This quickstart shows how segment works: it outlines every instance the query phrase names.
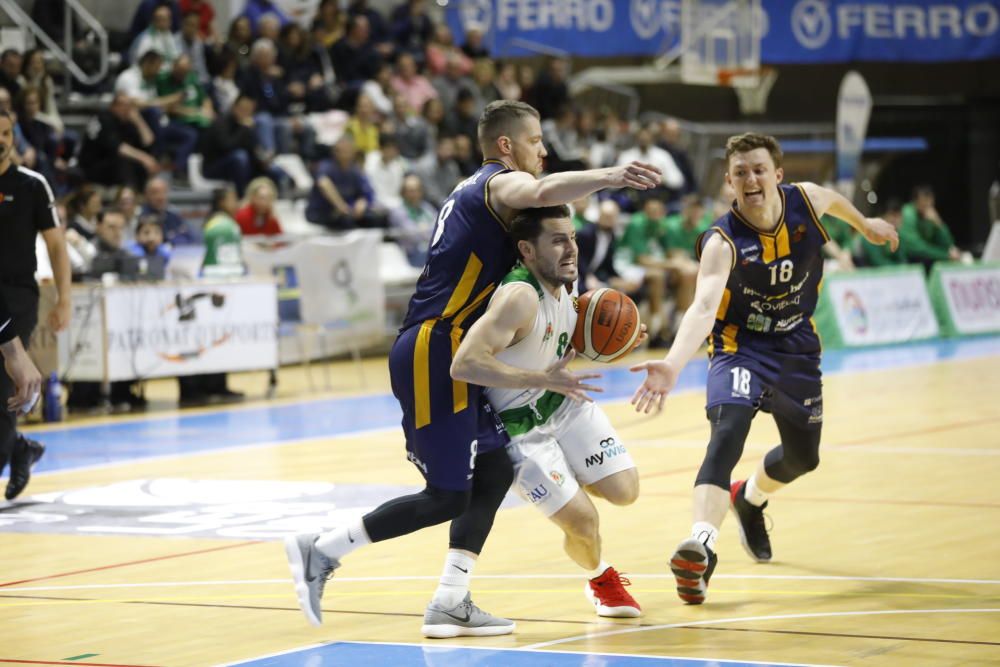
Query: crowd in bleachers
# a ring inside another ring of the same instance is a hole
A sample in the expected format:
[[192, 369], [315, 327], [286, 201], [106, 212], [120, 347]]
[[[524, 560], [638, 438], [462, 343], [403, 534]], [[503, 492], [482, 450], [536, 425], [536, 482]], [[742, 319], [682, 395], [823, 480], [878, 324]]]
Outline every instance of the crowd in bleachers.
[[[15, 160], [44, 174], [60, 196], [76, 277], [96, 277], [109, 266], [123, 268], [126, 256], [142, 258], [154, 278], [168, 263], [172, 246], [207, 242], [209, 226], [249, 235], [282, 233], [288, 225], [278, 214], [277, 199], [305, 198], [304, 219], [334, 234], [357, 228], [383, 229], [416, 268], [422, 265], [438, 209], [457, 182], [478, 168], [477, 120], [485, 104], [498, 99], [520, 99], [534, 105], [541, 114], [549, 171], [591, 168], [639, 160], [656, 165], [663, 174], [662, 186], [649, 192], [617, 191], [575, 205], [580, 240], [581, 290], [610, 283], [642, 301], [653, 344], [667, 344], [692, 296], [696, 269], [693, 241], [733, 199], [723, 192], [715, 203], [704, 201], [676, 119], [640, 124], [620, 116], [611, 108], [577, 108], [568, 91], [569, 60], [553, 57], [540, 67], [492, 59], [481, 32], [472, 26], [459, 45], [446, 24], [433, 21], [425, 0], [404, 0], [385, 16], [362, 0], [322, 0], [309, 25], [299, 25], [270, 0], [250, 0], [224, 31], [214, 31], [215, 11], [210, 0], [141, 0], [131, 21], [122, 67], [103, 84], [111, 102], [76, 133], [63, 122], [44, 51], [6, 49], [0, 56], [0, 107], [17, 113]], [[829, 251], [840, 266], [954, 258], [958, 252], [935, 210], [932, 192], [920, 191], [911, 205], [886, 212], [900, 221], [903, 250], [893, 256], [854, 237], [843, 222], [827, 222], [839, 245]], [[172, 195], [207, 182], [221, 186], [206, 222], [185, 219], [171, 204]], [[36, 0], [33, 15], [59, 41], [64, 28], [59, 0]], [[75, 59], [92, 57], [86, 38], [79, 34]], [[109, 216], [122, 233], [107, 229]], [[244, 201], [232, 204], [229, 188]]]

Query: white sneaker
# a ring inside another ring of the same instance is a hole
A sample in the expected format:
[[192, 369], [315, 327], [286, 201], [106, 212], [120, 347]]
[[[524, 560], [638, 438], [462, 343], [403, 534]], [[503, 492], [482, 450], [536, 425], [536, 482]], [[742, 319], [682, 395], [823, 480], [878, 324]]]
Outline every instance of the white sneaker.
[[463, 601], [453, 608], [449, 609], [442, 608], [432, 601], [427, 607], [421, 632], [427, 638], [449, 638], [461, 636], [494, 636], [510, 634], [515, 630], [515, 623], [510, 620], [494, 616], [478, 608], [471, 600], [471, 594], [467, 593]]

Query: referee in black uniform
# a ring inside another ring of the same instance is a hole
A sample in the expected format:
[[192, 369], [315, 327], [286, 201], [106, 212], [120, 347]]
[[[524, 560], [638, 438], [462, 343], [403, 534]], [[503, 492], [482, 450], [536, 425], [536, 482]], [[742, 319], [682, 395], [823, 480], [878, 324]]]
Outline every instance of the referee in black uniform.
[[[58, 303], [50, 315], [48, 324], [55, 331], [64, 330], [68, 324], [71, 312], [70, 269], [64, 236], [56, 214], [51, 189], [42, 175], [13, 164], [13, 118], [7, 113], [0, 110], [0, 291], [13, 320], [14, 332], [26, 349], [38, 317], [39, 290], [34, 277], [36, 269], [35, 241], [37, 233], [42, 233], [53, 269], [58, 291]], [[5, 492], [6, 499], [11, 500], [18, 496], [28, 484], [31, 467], [44, 451], [43, 445], [17, 434], [17, 412], [6, 409], [8, 401], [16, 392], [15, 382], [5, 373], [0, 373], [0, 474], [10, 462], [10, 477]]]
[[11, 411], [30, 411], [39, 395], [41, 384], [41, 377], [16, 334], [13, 318], [0, 292], [0, 355], [4, 362], [4, 369], [8, 377], [15, 385], [15, 395], [8, 400], [7, 408]]

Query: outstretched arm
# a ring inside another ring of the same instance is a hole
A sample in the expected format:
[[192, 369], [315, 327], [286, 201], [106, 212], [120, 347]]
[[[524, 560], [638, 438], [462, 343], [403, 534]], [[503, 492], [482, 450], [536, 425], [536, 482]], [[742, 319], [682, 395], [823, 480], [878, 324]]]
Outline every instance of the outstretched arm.
[[560, 393], [577, 400], [590, 400], [585, 392], [601, 390], [584, 384], [584, 380], [599, 376], [595, 374], [573, 374], [564, 369], [573, 357], [572, 352], [545, 370], [522, 369], [503, 363], [496, 358], [497, 354], [530, 331], [537, 312], [538, 298], [533, 288], [527, 285], [514, 285], [501, 290], [490, 304], [486, 312], [469, 330], [455, 355], [451, 368], [451, 374], [454, 379], [483, 386], [511, 389], [544, 389]]
[[879, 218], [867, 218], [851, 204], [849, 200], [837, 192], [808, 182], [799, 183], [809, 200], [817, 217], [827, 214], [832, 215], [846, 222], [859, 232], [872, 243], [878, 245], [889, 244], [892, 251], [897, 250], [899, 243], [898, 233], [893, 225]]
[[661, 411], [666, 396], [673, 388], [681, 371], [712, 330], [730, 272], [733, 260], [733, 251], [719, 234], [713, 234], [706, 244], [699, 269], [694, 300], [684, 316], [674, 342], [664, 360], [644, 362], [631, 368], [632, 372], [647, 371], [646, 381], [635, 391], [631, 401], [637, 412]]
[[515, 171], [499, 174], [490, 181], [490, 198], [493, 203], [511, 209], [524, 209], [566, 204], [604, 188], [632, 187], [641, 191], [655, 187], [660, 184], [660, 171], [651, 165], [638, 162], [632, 162], [626, 165], [599, 169], [554, 173], [539, 179], [526, 172]]

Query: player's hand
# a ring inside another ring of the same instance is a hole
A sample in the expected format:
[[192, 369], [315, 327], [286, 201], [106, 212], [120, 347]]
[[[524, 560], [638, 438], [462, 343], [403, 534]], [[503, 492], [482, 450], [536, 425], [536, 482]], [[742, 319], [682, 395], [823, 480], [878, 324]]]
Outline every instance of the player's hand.
[[50, 312], [48, 318], [48, 326], [55, 332], [59, 332], [65, 329], [69, 324], [71, 317], [71, 303], [67, 300], [60, 300]]
[[644, 323], [640, 325], [640, 333], [635, 342], [630, 349], [629, 352], [630, 353], [643, 344], [648, 338], [647, 328]]
[[867, 224], [863, 233], [864, 237], [873, 244], [880, 245], [889, 244], [891, 251], [895, 252], [899, 245], [899, 237], [896, 228], [891, 224], [880, 218], [866, 218]]
[[644, 362], [631, 367], [632, 372], [647, 371], [647, 377], [641, 386], [637, 388], [631, 400], [637, 412], [649, 414], [651, 412], [657, 413], [662, 410], [663, 404], [667, 395], [675, 386], [679, 372], [670, 364], [664, 360]]
[[543, 378], [542, 388], [561, 394], [573, 400], [592, 402], [592, 398], [585, 392], [603, 392], [601, 388], [586, 384], [584, 381], [601, 377], [599, 373], [572, 373], [565, 368], [576, 356], [575, 350], [571, 348], [563, 358], [545, 370]]
[[612, 187], [628, 187], [639, 190], [647, 190], [659, 186], [661, 182], [661, 171], [653, 165], [637, 161], [633, 161], [626, 165], [613, 168], [612, 175]]
[[41, 375], [25, 351], [19, 340], [15, 340], [3, 346], [4, 365], [7, 374], [14, 383], [15, 393], [7, 402], [7, 409], [12, 412], [21, 411], [25, 413], [29, 412], [40, 395], [41, 381]]

